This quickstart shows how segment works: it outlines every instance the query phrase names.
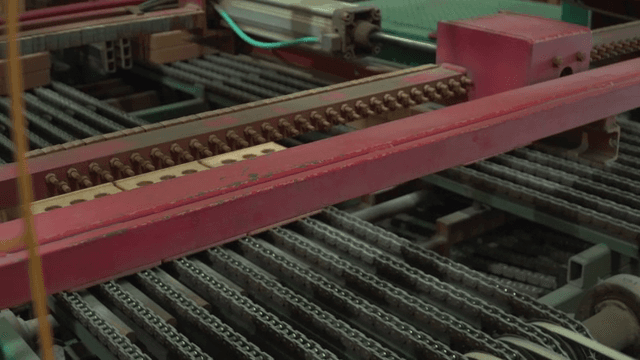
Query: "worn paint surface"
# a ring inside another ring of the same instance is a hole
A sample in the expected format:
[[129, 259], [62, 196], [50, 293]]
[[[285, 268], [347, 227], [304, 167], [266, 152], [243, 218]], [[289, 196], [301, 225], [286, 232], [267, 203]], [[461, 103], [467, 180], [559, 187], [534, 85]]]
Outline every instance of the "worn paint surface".
[[[48, 292], [52, 293], [112, 278], [146, 266], [152, 266], [160, 260], [191, 252], [330, 205], [451, 167], [508, 151], [536, 140], [640, 106], [640, 58], [583, 73], [499, 94], [279, 152], [247, 162], [199, 173], [36, 216], [36, 226], [42, 244], [41, 248]], [[29, 293], [24, 250], [0, 257], [0, 288], [14, 290], [0, 296], [0, 309], [28, 301]], [[18, 223], [0, 224], [0, 234], [16, 234]], [[247, 174], [258, 174], [258, 180], [249, 182]]]
[[[256, 131], [260, 131], [264, 122], [269, 122], [274, 128], [278, 128], [279, 119], [284, 118], [293, 123], [296, 116], [308, 117], [313, 110], [323, 115], [329, 106], [338, 111], [343, 104], [353, 107], [358, 100], [368, 103], [372, 96], [382, 99], [385, 94], [396, 94], [401, 90], [409, 93], [414, 84], [408, 84], [402, 79], [420, 73], [426, 84], [436, 85], [435, 82], [461, 78], [464, 74], [455, 70], [441, 69], [434, 65], [403, 70], [392, 74], [387, 74], [324, 88], [319, 91], [310, 91], [299, 94], [288, 95], [265, 101], [235, 107], [229, 110], [209, 112], [174, 120], [180, 126], [169, 126], [148, 131], [141, 129], [139, 133], [108, 141], [90, 144], [34, 158], [30, 163], [30, 171], [34, 178], [35, 198], [39, 200], [51, 195], [43, 179], [49, 173], [53, 173], [61, 180], [67, 178], [66, 171], [73, 166], [79, 173], [90, 174], [89, 165], [94, 162], [105, 170], [110, 168], [109, 162], [114, 156], [126, 164], [132, 152], [137, 152], [145, 156], [154, 148], [158, 148], [165, 154], [171, 154], [170, 148], [173, 143], [177, 143], [184, 149], [189, 149], [189, 144], [192, 139], [196, 139], [203, 144], [207, 144], [209, 135], [216, 135], [220, 140], [225, 140], [229, 130], [234, 130], [240, 137], [248, 126], [253, 126]], [[0, 166], [0, 193], [15, 194], [15, 174], [14, 165]], [[16, 197], [10, 195], [6, 197], [0, 197], [0, 208], [7, 208], [16, 205]], [[447, 104], [463, 101], [467, 98], [463, 95], [442, 100]], [[321, 97], [333, 94], [339, 94], [340, 99], [328, 100]], [[286, 113], [273, 111], [272, 107], [286, 109]]]
[[[436, 63], [451, 63], [465, 67], [476, 84], [469, 94], [472, 99], [490, 95], [560, 77], [564, 69], [569, 68], [572, 74], [589, 69], [589, 59], [579, 61], [577, 54], [582, 52], [588, 59], [592, 47], [592, 36], [589, 28], [555, 20], [526, 15], [502, 13], [473, 19], [440, 22], [438, 26], [438, 34], [439, 44], [436, 59]], [[561, 59], [561, 63], [554, 65], [555, 58]]]

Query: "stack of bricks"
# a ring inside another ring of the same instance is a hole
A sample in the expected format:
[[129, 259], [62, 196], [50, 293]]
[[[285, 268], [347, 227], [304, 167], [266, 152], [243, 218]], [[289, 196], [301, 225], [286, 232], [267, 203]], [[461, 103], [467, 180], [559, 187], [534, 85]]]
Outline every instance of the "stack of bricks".
[[143, 61], [155, 64], [162, 64], [190, 59], [213, 53], [214, 50], [193, 41], [193, 35], [187, 31], [181, 30], [172, 31], [141, 36], [133, 41], [132, 45], [134, 58], [139, 61]]
[[[21, 58], [23, 85], [23, 89], [27, 90], [42, 86], [48, 85], [51, 81], [50, 75], [51, 65], [50, 54], [46, 52], [45, 52], [22, 56]], [[4, 96], [8, 95], [9, 84], [8, 75], [8, 61], [5, 59], [0, 59], [0, 96]]]

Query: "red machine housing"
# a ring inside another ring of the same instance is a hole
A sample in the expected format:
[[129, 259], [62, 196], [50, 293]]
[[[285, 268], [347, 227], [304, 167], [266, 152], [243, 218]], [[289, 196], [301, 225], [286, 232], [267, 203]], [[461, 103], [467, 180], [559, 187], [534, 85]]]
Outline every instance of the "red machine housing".
[[592, 48], [592, 32], [586, 27], [549, 19], [519, 14], [500, 13], [493, 15], [465, 20], [440, 22], [438, 26], [438, 38], [437, 63], [450, 63], [465, 67], [469, 75], [476, 83], [475, 89], [469, 92], [470, 99], [482, 97], [560, 77], [561, 76], [587, 70], [589, 66], [589, 55]]

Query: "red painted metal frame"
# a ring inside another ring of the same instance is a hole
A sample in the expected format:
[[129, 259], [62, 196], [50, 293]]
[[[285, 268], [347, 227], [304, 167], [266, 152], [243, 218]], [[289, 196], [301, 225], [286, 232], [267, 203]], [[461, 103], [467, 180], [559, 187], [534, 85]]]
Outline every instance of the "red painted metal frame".
[[[127, 8], [130, 6], [136, 6], [146, 1], [144, 0], [101, 0], [67, 5], [29, 11], [20, 16], [20, 32], [36, 30], [47, 31], [47, 27], [53, 27], [63, 25], [68, 25], [82, 22], [109, 18], [126, 15], [130, 13]], [[204, 0], [180, 0], [178, 4], [182, 7], [188, 4], [193, 4], [204, 10]], [[4, 34], [4, 28], [5, 20], [0, 17], [0, 34]]]
[[[67, 15], [72, 15], [80, 13], [102, 10], [120, 7], [133, 6], [143, 3], [146, 0], [101, 0], [97, 1], [90, 1], [79, 3], [34, 10], [28, 11], [20, 15], [19, 19], [21, 23], [27, 21], [38, 20]], [[0, 25], [4, 25], [6, 21], [0, 17]]]
[[[92, 21], [120, 16], [131, 15], [130, 11], [125, 7], [119, 7], [115, 8], [111, 8], [88, 11], [49, 17], [40, 19], [28, 20], [20, 23], [20, 31], [23, 32], [37, 30], [44, 31], [48, 28], [65, 25], [70, 25], [81, 22]], [[5, 35], [5, 31], [0, 31], [1, 35]]]
[[[41, 247], [46, 288], [49, 293], [82, 287], [126, 274], [239, 237], [252, 231], [352, 198], [455, 166], [469, 163], [526, 145], [533, 141], [577, 127], [640, 106], [640, 58], [563, 78], [503, 93], [290, 149], [270, 155], [183, 177], [42, 214], [36, 215], [35, 224]], [[0, 309], [30, 301], [26, 251], [19, 250], [0, 257]], [[18, 236], [23, 229], [20, 221], [0, 224], [0, 235], [11, 237]]]

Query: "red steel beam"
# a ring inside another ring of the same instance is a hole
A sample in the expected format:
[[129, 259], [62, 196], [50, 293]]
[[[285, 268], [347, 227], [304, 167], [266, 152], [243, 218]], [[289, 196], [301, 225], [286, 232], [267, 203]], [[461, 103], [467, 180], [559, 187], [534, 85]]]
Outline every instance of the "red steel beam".
[[[120, 7], [133, 6], [143, 3], [146, 0], [99, 0], [97, 1], [89, 1], [66, 5], [50, 7], [41, 9], [31, 10], [21, 14], [19, 18], [20, 22], [43, 19], [53, 17], [67, 15], [72, 15], [78, 13], [94, 11]], [[5, 20], [0, 17], [0, 25], [5, 24]]]
[[[460, 104], [279, 152], [266, 156], [202, 172], [42, 214], [35, 216], [36, 231], [40, 240], [45, 282], [48, 293], [83, 287], [157, 265], [162, 261], [179, 257], [336, 203], [455, 166], [466, 164], [502, 153], [552, 135], [640, 106], [640, 58]], [[30, 301], [26, 250], [0, 255], [0, 309]], [[0, 224], [0, 233], [11, 238], [22, 233], [21, 221]]]
[[[46, 28], [67, 25], [84, 22], [110, 18], [121, 16], [129, 15], [132, 13], [125, 7], [114, 8], [102, 9], [50, 17], [25, 21], [19, 24], [21, 33], [29, 31], [38, 30], [46, 31]], [[6, 35], [6, 30], [3, 25], [0, 29], [0, 35]]]

